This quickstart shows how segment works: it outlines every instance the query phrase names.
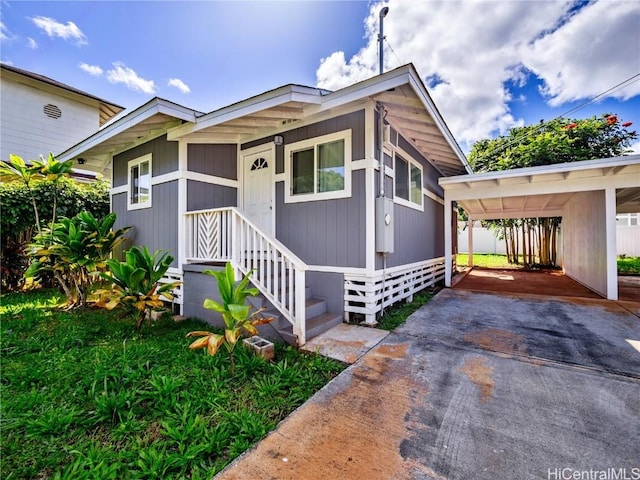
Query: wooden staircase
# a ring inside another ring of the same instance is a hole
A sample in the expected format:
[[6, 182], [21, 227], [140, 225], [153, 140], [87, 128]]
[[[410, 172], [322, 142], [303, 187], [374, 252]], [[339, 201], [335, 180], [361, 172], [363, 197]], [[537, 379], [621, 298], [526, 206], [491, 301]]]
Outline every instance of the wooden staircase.
[[[266, 298], [263, 294], [253, 297], [249, 297], [248, 301], [254, 309], [266, 308], [259, 315], [266, 318], [273, 316], [274, 320], [268, 324], [259, 326], [261, 336], [273, 341], [278, 341], [287, 343], [294, 346], [299, 344], [297, 336], [293, 332], [293, 325], [283, 317], [279, 310], [274, 307]], [[322, 333], [343, 322], [342, 315], [328, 312], [326, 301], [317, 297], [313, 297], [311, 288], [306, 287], [305, 290], [305, 307], [306, 341]]]

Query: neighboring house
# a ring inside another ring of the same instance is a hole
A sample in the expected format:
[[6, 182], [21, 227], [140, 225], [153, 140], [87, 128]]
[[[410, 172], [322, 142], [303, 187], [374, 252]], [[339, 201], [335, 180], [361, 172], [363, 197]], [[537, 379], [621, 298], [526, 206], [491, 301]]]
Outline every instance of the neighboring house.
[[57, 155], [95, 132], [104, 124], [121, 111], [122, 107], [41, 75], [5, 64], [0, 64], [0, 160], [9, 160], [9, 154], [16, 154], [27, 160], [39, 159], [40, 154], [46, 157], [50, 151]]
[[84, 158], [85, 168], [111, 174], [113, 211], [118, 214], [118, 226], [134, 225], [131, 235], [133, 243], [171, 251], [176, 258], [170, 276], [184, 281], [179, 299], [183, 314], [213, 320], [212, 313], [202, 308], [203, 299], [215, 293], [214, 279], [202, 272], [230, 261], [241, 274], [253, 269], [253, 280], [277, 318], [263, 333], [300, 345], [313, 336], [348, 318], [374, 324], [382, 309], [444, 278], [445, 266], [443, 189], [437, 184], [440, 177], [470, 172], [465, 158], [411, 64], [334, 92], [296, 85], [285, 86], [206, 114], [155, 98], [64, 152], [60, 160]]

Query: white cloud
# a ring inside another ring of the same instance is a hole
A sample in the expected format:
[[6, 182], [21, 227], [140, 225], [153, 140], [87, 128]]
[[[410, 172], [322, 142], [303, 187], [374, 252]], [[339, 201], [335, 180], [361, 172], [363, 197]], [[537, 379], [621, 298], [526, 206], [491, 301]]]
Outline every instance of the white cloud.
[[[640, 72], [640, 54], [638, 48], [640, 44], [640, 4], [634, 1], [601, 1], [590, 4], [582, 9], [568, 22], [552, 33], [537, 40], [522, 50], [524, 64], [544, 80], [543, 94], [550, 99], [548, 103], [554, 107], [567, 102], [595, 96]], [[608, 96], [626, 100], [640, 93], [640, 82], [634, 82], [626, 88], [610, 93]]]
[[103, 70], [100, 66], [94, 65], [90, 65], [86, 63], [80, 63], [78, 66], [79, 68], [90, 75], [98, 77], [103, 75]]
[[141, 78], [133, 69], [126, 67], [126, 65], [121, 62], [112, 63], [114, 68], [107, 71], [107, 77], [108, 81], [115, 84], [120, 83], [126, 85], [129, 89], [151, 95], [156, 92], [156, 87], [154, 81]]
[[[367, 45], [347, 60], [342, 52], [336, 52], [322, 59], [316, 73], [318, 86], [333, 90], [378, 74], [377, 44], [379, 9], [386, 4], [390, 9], [385, 19], [385, 35], [394, 52], [385, 45], [385, 68], [389, 69], [411, 62], [416, 66], [447, 123], [462, 146], [467, 148], [474, 142], [523, 124], [523, 120], [514, 118], [507, 105], [512, 99], [509, 84], [523, 86], [531, 70], [546, 82], [549, 98], [559, 103], [576, 98], [586, 98], [603, 91], [628, 77], [627, 71], [639, 72], [637, 2], [600, 2], [583, 8], [571, 17], [570, 10], [575, 4], [571, 1], [538, 2], [520, 1], [481, 2], [461, 1], [417, 2], [413, 0], [391, 0], [373, 3], [365, 23]], [[607, 27], [595, 28], [592, 21], [598, 14]], [[592, 52], [591, 43], [601, 47]], [[589, 36], [597, 36], [599, 40], [589, 41]], [[615, 54], [609, 49], [620, 49]]]
[[14, 37], [8, 29], [3, 22], [0, 21], [0, 41], [6, 41], [10, 40]]
[[190, 93], [190, 88], [181, 80], [177, 78], [172, 78], [168, 80], [168, 86], [171, 86], [176, 88], [182, 92], [184, 94]]
[[31, 49], [37, 49], [38, 47], [38, 45], [36, 41], [32, 38], [31, 37], [27, 37], [27, 46]]
[[33, 18], [32, 19], [33, 23], [42, 30], [51, 38], [58, 37], [67, 40], [75, 40], [78, 45], [82, 45], [87, 44], [87, 39], [85, 35], [74, 22], [68, 21], [66, 25], [55, 20], [55, 19], [48, 17], [38, 16]]
[[636, 154], [640, 154], [640, 140], [639, 140], [630, 145], [631, 153]]

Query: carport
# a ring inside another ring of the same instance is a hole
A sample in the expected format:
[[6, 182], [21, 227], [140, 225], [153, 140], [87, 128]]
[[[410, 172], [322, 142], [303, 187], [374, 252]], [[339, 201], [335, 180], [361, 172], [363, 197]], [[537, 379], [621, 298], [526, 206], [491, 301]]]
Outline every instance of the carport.
[[[616, 213], [632, 213], [640, 211], [640, 154], [578, 162], [440, 178], [439, 182], [445, 192], [445, 254], [446, 260], [445, 285], [451, 287], [454, 232], [454, 204], [460, 205], [467, 213], [470, 221], [513, 218], [562, 217], [562, 247], [563, 270], [566, 275], [606, 298], [612, 300], [618, 300], [618, 291], [616, 239]], [[473, 259], [473, 229], [469, 229], [469, 257], [471, 266]]]

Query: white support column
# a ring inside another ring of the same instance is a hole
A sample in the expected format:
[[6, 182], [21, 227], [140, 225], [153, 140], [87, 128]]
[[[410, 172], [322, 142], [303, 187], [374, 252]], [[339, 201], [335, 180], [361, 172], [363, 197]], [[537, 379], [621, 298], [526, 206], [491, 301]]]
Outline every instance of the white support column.
[[612, 300], [618, 300], [617, 256], [616, 235], [616, 192], [614, 187], [608, 187], [605, 191], [606, 233], [607, 271], [607, 299]]
[[470, 217], [469, 216], [468, 225], [468, 261], [467, 263], [468, 267], [473, 267], [473, 228], [474, 220]]
[[452, 202], [448, 195], [448, 191], [445, 191], [444, 211], [445, 245], [445, 287], [451, 287], [452, 279]]

